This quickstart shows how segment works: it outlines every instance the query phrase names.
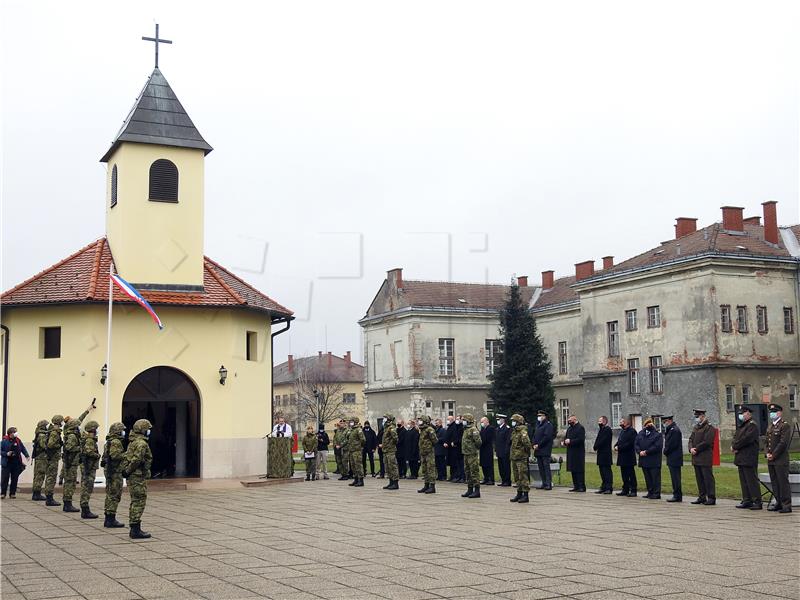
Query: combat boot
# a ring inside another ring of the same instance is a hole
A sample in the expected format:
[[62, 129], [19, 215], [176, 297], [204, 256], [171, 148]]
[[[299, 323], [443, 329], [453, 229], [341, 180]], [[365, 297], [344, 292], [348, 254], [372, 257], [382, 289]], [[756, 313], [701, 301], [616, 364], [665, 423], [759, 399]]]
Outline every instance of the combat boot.
[[46, 501], [45, 505], [48, 506], [60, 506], [61, 504], [55, 501], [52, 494], [48, 494], [47, 496], [46, 494]]
[[529, 503], [529, 492], [522, 492], [522, 496], [519, 500], [518, 502], [521, 503]]
[[84, 519], [97, 519], [98, 515], [91, 512], [89, 506], [81, 506], [81, 518]]
[[317, 480], [317, 476], [316, 473], [312, 473], [312, 476], [311, 474], [312, 481], [316, 481]]
[[76, 512], [76, 513], [81, 511], [80, 510], [72, 505], [72, 503], [73, 502], [64, 500], [63, 503], [62, 511], [71, 513]]
[[430, 484], [427, 482], [425, 482], [424, 487], [417, 490], [417, 493], [426, 493], [428, 489]]
[[355, 487], [364, 487], [364, 481], [363, 477], [361, 478], [357, 478], [356, 480]]
[[140, 523], [135, 524], [131, 524], [130, 527], [129, 537], [133, 539], [146, 539], [152, 536], [147, 532], [142, 531]]
[[33, 493], [32, 498], [33, 501], [45, 501], [46, 497], [39, 491]]
[[311, 475], [312, 474], [308, 473], [307, 472], [305, 481], [310, 481], [311, 479]]
[[116, 516], [115, 513], [105, 513], [104, 528], [120, 528], [124, 527], [124, 524], [116, 520]]
[[356, 486], [358, 483], [359, 479], [356, 477], [354, 477], [352, 482], [349, 484], [347, 485], [352, 486]]
[[390, 478], [390, 482], [389, 485], [384, 487], [384, 489], [391, 490], [397, 490], [399, 489], [398, 480], [391, 480]]
[[468, 488], [466, 492], [460, 496], [466, 498], [471, 496], [473, 494], [474, 488], [472, 485], [468, 485]]
[[436, 493], [435, 484], [436, 483], [431, 483], [428, 487], [428, 488], [424, 493], [428, 494], [432, 494]]
[[510, 502], [519, 502], [523, 496], [523, 492], [517, 490], [516, 496], [510, 499]]
[[467, 496], [469, 498], [480, 498], [480, 485], [475, 485], [473, 490], [472, 493]]

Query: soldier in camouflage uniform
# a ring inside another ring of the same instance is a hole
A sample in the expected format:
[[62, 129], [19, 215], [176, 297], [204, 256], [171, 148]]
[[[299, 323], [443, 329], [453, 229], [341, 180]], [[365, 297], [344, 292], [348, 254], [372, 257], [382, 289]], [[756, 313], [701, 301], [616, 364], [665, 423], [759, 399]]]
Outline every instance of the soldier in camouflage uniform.
[[77, 481], [78, 472], [78, 468], [81, 461], [81, 435], [79, 429], [81, 423], [89, 411], [87, 410], [77, 419], [71, 419], [66, 422], [64, 426], [62, 457], [64, 467], [63, 498], [63, 506], [62, 510], [65, 512], [81, 512], [73, 506], [72, 501]]
[[31, 458], [34, 459], [34, 472], [32, 488], [32, 500], [37, 501], [43, 501], [47, 498], [41, 494], [47, 470], [47, 456], [46, 451], [49, 420], [42, 420], [36, 425], [35, 436], [32, 443], [32, 451]]
[[434, 429], [431, 425], [431, 417], [426, 415], [421, 417], [417, 423], [420, 429], [419, 443], [419, 447], [422, 475], [424, 479], [424, 487], [418, 490], [418, 493], [422, 493], [431, 494], [436, 493], [435, 485], [437, 474], [435, 464], [434, 447], [439, 440]]
[[475, 420], [473, 415], [469, 414], [465, 414], [461, 417], [464, 423], [464, 429], [461, 442], [461, 450], [464, 457], [465, 467], [465, 473], [467, 481], [468, 489], [462, 496], [468, 498], [480, 498], [479, 471], [479, 454], [481, 443], [480, 434], [475, 426]]
[[349, 479], [349, 458], [347, 450], [347, 431], [344, 419], [341, 419], [337, 424], [337, 429], [334, 435], [334, 453], [336, 454], [338, 449], [337, 463], [337, 467], [340, 475], [339, 480], [345, 480]]
[[46, 506], [59, 506], [62, 505], [53, 499], [53, 491], [55, 487], [59, 464], [60, 460], [61, 448], [63, 444], [61, 433], [62, 432], [63, 416], [58, 414], [52, 417], [47, 437], [46, 450], [47, 467], [44, 487], [44, 491], [46, 498]]
[[[305, 435], [302, 440], [302, 445], [306, 469], [306, 481], [313, 481], [317, 479], [316, 474], [316, 456], [318, 445], [318, 439], [316, 434], [315, 434], [312, 426], [308, 426]], [[307, 457], [310, 453], [311, 458]]]
[[104, 512], [105, 513], [104, 528], [122, 528], [124, 524], [116, 520], [117, 508], [121, 498], [123, 484], [122, 465], [125, 455], [123, 443], [125, 432], [125, 427], [123, 423], [117, 422], [110, 426], [106, 439], [101, 464], [104, 469], [106, 488]]
[[152, 454], [148, 441], [152, 424], [146, 419], [139, 419], [134, 423], [128, 446], [123, 463], [123, 474], [127, 479], [130, 498], [130, 508], [129, 512], [130, 530], [129, 537], [135, 539], [142, 539], [151, 538], [150, 534], [141, 530], [141, 518], [146, 506], [147, 496], [147, 482], [151, 475]]
[[100, 457], [97, 440], [97, 432], [100, 424], [93, 420], [87, 423], [84, 431], [81, 435], [81, 491], [80, 498], [81, 518], [86, 519], [95, 519], [99, 516], [91, 512], [89, 505]]
[[512, 502], [525, 503], [529, 503], [529, 469], [528, 462], [532, 446], [525, 424], [525, 420], [523, 416], [519, 414], [514, 414], [511, 418], [511, 424], [512, 428], [510, 457], [512, 462], [512, 472], [517, 485], [517, 495], [509, 500]]
[[398, 490], [399, 472], [396, 456], [398, 436], [394, 416], [390, 414], [384, 414], [384, 421], [382, 442], [380, 446], [383, 452], [386, 475], [390, 482], [382, 489], [391, 490]]
[[349, 457], [350, 466], [353, 476], [353, 481], [349, 486], [363, 487], [364, 467], [361, 460], [363, 448], [366, 442], [365, 434], [359, 424], [359, 419], [356, 417], [351, 417], [349, 421], [349, 430], [347, 434], [347, 453]]

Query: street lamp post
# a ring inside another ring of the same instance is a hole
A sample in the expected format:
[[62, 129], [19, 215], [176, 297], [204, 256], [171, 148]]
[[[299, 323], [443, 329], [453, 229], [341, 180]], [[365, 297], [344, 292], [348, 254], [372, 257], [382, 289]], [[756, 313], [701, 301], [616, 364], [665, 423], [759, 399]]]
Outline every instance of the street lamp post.
[[313, 390], [313, 394], [315, 398], [316, 402], [317, 430], [319, 432], [321, 423], [321, 416], [320, 412], [321, 408], [320, 399], [320, 393], [315, 387]]

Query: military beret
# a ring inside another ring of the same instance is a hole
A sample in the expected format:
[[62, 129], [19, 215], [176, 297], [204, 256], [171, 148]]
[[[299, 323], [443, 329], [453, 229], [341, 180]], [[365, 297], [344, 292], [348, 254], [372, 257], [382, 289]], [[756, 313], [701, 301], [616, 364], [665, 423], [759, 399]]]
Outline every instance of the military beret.
[[693, 411], [695, 415], [705, 415], [707, 411], [706, 410], [706, 409], [699, 408], [695, 408]]
[[774, 403], [772, 403], [768, 406], [769, 411], [781, 411], [783, 410], [782, 406]]

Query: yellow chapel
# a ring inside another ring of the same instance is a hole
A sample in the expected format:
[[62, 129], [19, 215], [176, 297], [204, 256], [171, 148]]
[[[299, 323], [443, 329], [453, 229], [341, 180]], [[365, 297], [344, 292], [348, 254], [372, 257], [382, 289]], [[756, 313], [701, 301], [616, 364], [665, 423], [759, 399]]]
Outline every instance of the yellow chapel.
[[[292, 312], [203, 254], [205, 157], [213, 150], [198, 131], [157, 65], [102, 160], [108, 166], [105, 194], [106, 235], [2, 294], [0, 298], [2, 337], [3, 430], [15, 425], [26, 442], [32, 438], [36, 423], [55, 414], [78, 415], [92, 398], [97, 398], [97, 410], [90, 416], [101, 424], [101, 439], [111, 422], [122, 421], [129, 427], [139, 418], [148, 418], [152, 423], [153, 477], [235, 477], [265, 472], [266, 443], [263, 437], [271, 429], [272, 339], [289, 328]], [[148, 313], [115, 287], [113, 293], [110, 354], [108, 350], [110, 272], [112, 268], [150, 303], [165, 326], [158, 330]], [[29, 482], [33, 469], [27, 469], [20, 480]]]

